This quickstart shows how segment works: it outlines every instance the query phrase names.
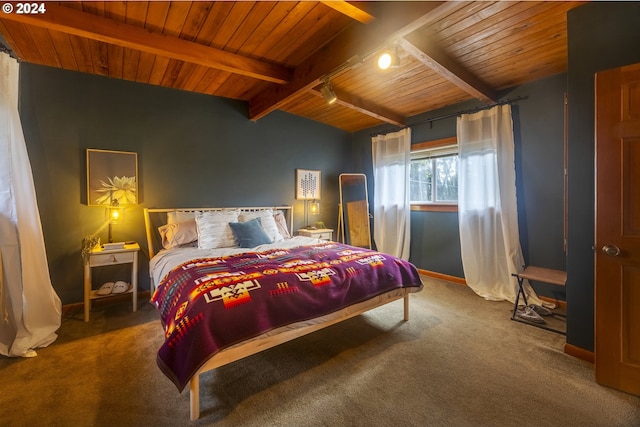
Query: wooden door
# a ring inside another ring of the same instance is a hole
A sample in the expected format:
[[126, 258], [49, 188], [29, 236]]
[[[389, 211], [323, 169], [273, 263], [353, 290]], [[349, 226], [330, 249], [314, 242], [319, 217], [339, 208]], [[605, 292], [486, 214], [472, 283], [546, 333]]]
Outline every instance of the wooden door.
[[595, 366], [596, 382], [640, 396], [640, 64], [596, 73], [596, 172], [595, 285]]

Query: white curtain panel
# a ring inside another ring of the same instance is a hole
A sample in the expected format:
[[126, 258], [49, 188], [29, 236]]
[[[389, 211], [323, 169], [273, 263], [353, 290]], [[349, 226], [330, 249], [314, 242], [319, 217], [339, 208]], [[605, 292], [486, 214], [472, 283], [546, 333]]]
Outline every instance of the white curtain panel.
[[398, 132], [372, 137], [372, 144], [374, 189], [374, 204], [373, 208], [374, 224], [374, 239], [377, 250], [407, 260], [409, 259], [410, 245], [410, 198], [409, 189], [411, 130], [407, 128]]
[[[521, 272], [524, 264], [519, 237], [516, 192], [513, 127], [511, 106], [507, 104], [478, 112], [460, 116], [457, 121], [457, 134], [459, 153], [458, 211], [462, 261], [466, 282], [478, 295], [488, 300], [506, 300], [514, 303], [517, 293], [517, 279], [511, 274]], [[524, 286], [531, 303], [542, 304], [526, 280]]]
[[0, 274], [0, 354], [7, 356], [30, 357], [37, 355], [33, 349], [49, 345], [57, 338], [56, 331], [61, 325], [61, 302], [51, 284], [33, 180], [18, 111], [18, 82], [19, 64], [7, 54], [0, 53], [0, 154], [0, 229]]

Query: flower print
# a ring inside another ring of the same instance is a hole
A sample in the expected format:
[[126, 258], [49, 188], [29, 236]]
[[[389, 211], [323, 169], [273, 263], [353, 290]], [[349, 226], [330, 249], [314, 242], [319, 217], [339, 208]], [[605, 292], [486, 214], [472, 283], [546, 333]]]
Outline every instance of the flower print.
[[136, 190], [137, 192], [135, 177], [128, 177], [124, 176], [120, 177], [116, 176], [112, 178], [107, 178], [108, 182], [101, 180], [101, 184], [103, 188], [96, 190], [98, 193], [107, 193], [95, 200], [97, 204], [111, 204], [113, 200], [117, 200], [120, 205], [135, 204], [137, 201]]

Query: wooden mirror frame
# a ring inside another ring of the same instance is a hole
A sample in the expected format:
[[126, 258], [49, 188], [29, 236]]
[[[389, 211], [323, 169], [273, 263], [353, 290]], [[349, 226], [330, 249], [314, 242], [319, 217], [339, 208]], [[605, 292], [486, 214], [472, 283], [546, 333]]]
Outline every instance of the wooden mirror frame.
[[[338, 240], [349, 245], [371, 249], [371, 237], [368, 195], [366, 175], [362, 174], [339, 174], [339, 187], [340, 195], [338, 226]], [[343, 190], [344, 184], [354, 182], [358, 185], [362, 182], [362, 187], [364, 195], [364, 199], [359, 199], [345, 202], [344, 198], [345, 194]]]

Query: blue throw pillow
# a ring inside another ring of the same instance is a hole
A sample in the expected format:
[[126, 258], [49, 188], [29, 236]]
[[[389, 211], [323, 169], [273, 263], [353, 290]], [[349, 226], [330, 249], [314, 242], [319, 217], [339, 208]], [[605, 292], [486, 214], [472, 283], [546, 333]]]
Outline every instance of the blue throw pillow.
[[256, 218], [246, 222], [230, 222], [229, 225], [230, 226], [238, 246], [242, 248], [252, 248], [263, 244], [272, 243], [262, 226], [260, 218]]

